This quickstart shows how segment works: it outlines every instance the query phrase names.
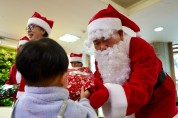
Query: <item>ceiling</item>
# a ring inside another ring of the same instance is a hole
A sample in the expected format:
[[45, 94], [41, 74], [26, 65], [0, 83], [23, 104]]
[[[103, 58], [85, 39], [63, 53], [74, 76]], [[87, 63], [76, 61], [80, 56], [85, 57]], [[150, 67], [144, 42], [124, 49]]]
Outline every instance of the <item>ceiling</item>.
[[132, 5], [137, 3], [143, 0], [110, 0], [112, 1], [121, 6], [122, 6], [122, 7], [127, 9], [127, 8], [132, 6]]
[[[50, 37], [55, 40], [63, 46], [67, 53], [74, 52], [84, 52], [84, 42], [87, 38], [87, 33], [86, 31], [88, 22], [93, 15], [100, 10], [107, 7], [109, 3], [115, 7], [119, 11], [127, 16], [137, 23], [141, 30], [140, 34], [142, 38], [149, 42], [173, 42], [173, 44], [178, 43], [178, 0], [49, 0], [0, 0], [0, 45], [10, 45], [16, 47], [18, 40], [26, 34], [25, 28], [27, 21], [33, 14], [36, 11], [50, 19], [54, 20], [54, 25]], [[66, 33], [72, 34], [80, 37], [80, 40], [72, 43], [67, 43], [59, 40], [58, 37], [63, 35]], [[159, 26], [165, 27], [162, 32], [154, 32], [153, 29]]]

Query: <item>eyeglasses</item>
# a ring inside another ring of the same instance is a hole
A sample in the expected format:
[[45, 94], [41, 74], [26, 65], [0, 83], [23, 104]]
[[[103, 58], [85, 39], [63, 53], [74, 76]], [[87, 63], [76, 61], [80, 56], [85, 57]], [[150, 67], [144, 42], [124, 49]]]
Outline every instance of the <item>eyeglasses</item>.
[[26, 31], [33, 30], [34, 30], [35, 26], [36, 27], [42, 28], [40, 26], [33, 24], [31, 24], [26, 27]]

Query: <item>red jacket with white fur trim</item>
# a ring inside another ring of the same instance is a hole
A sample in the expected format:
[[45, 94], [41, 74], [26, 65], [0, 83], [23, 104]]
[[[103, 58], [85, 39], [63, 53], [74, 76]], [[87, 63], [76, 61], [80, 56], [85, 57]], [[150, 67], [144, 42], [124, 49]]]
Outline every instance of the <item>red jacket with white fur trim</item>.
[[[176, 104], [176, 91], [174, 82], [168, 74], [166, 74], [166, 78], [162, 84], [159, 87], [155, 88], [154, 87], [157, 81], [159, 73], [162, 71], [162, 65], [161, 60], [157, 58], [153, 48], [152, 46], [142, 39], [137, 37], [132, 37], [129, 42], [128, 45], [129, 49], [129, 57], [131, 61], [130, 65], [131, 71], [130, 77], [129, 78], [127, 82], [122, 85], [117, 84], [109, 83], [104, 84], [107, 89], [108, 89], [109, 93], [109, 98], [107, 102], [102, 106], [104, 114], [106, 118], [123, 118], [126, 116], [130, 117], [135, 118], [170, 118], [174, 117], [177, 113]], [[96, 68], [95, 77], [98, 79], [102, 81], [102, 79], [97, 69]]]
[[[16, 84], [20, 84], [21, 79], [23, 78], [20, 73], [21, 72], [18, 72], [15, 64], [13, 64], [11, 68], [9, 73], [9, 77], [5, 84], [10, 85]], [[14, 101], [15, 103], [16, 100], [16, 94], [13, 95]]]

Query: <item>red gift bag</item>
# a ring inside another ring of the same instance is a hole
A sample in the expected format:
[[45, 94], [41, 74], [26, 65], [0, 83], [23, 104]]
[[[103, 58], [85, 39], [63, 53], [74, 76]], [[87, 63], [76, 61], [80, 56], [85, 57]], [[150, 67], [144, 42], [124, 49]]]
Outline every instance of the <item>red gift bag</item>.
[[83, 86], [85, 90], [89, 89], [93, 87], [94, 87], [94, 78], [93, 74], [89, 68], [87, 67], [73, 67], [75, 68], [68, 69], [68, 83], [67, 88], [69, 92], [70, 99], [74, 100], [74, 101], [79, 99], [80, 97], [81, 87]]

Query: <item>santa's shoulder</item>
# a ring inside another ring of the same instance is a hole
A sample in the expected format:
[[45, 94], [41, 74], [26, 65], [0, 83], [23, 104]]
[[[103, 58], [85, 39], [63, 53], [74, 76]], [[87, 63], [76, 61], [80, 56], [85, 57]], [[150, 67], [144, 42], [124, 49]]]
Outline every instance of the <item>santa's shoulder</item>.
[[146, 46], [151, 47], [152, 47], [147, 41], [142, 38], [138, 37], [131, 37], [130, 44], [130, 46], [132, 46], [136, 47], [134, 46], [138, 47], [142, 46], [140, 47], [146, 47], [144, 46], [148, 47]]

